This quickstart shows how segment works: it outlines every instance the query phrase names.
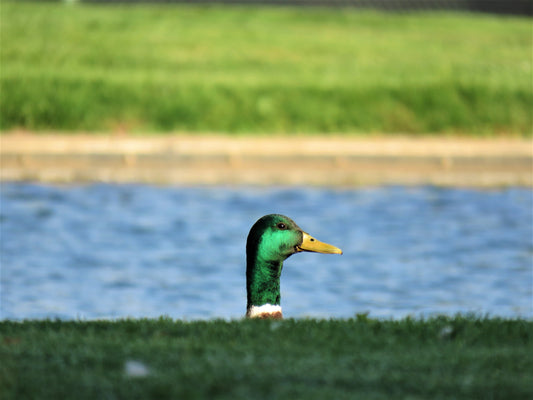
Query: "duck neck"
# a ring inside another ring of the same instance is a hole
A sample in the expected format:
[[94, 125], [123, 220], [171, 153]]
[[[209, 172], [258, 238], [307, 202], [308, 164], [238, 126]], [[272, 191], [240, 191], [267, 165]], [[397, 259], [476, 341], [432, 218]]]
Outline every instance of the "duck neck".
[[247, 262], [247, 317], [272, 318], [282, 318], [280, 302], [280, 278], [283, 265], [283, 261], [268, 261], [263, 259], [257, 254], [248, 255]]

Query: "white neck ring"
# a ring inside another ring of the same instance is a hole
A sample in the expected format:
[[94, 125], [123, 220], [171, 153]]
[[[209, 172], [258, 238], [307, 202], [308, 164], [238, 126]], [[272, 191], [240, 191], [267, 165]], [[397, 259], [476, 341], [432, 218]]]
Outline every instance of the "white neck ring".
[[277, 313], [281, 313], [282, 311], [281, 306], [279, 305], [272, 305], [267, 303], [263, 305], [259, 306], [252, 305], [247, 311], [246, 316], [251, 318], [258, 317], [265, 315]]

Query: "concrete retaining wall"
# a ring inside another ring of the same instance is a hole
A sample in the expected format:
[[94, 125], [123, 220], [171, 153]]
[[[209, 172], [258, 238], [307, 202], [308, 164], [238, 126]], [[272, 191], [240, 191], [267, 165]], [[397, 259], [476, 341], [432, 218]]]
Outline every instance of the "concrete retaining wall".
[[198, 185], [210, 184], [285, 185], [317, 185], [348, 186], [388, 184], [414, 185], [427, 184], [451, 186], [488, 187], [511, 186], [533, 186], [533, 144], [531, 140], [515, 139], [486, 140], [482, 139], [390, 138], [365, 139], [345, 137], [260, 137], [194, 136], [184, 135], [133, 137], [81, 135], [46, 135], [4, 134], [0, 139], [1, 170], [0, 177], [1, 181], [32, 181], [60, 183], [115, 182]]

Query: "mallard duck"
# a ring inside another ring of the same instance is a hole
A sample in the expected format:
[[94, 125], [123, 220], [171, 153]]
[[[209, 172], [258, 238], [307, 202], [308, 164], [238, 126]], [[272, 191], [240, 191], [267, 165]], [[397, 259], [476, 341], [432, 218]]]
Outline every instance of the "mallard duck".
[[248, 235], [246, 248], [247, 260], [246, 278], [247, 282], [247, 309], [246, 316], [250, 318], [264, 318], [282, 319], [282, 310], [280, 304], [280, 278], [284, 260], [293, 254], [304, 251], [331, 254], [342, 254], [342, 250], [334, 246], [318, 241], [304, 231], [292, 220], [285, 216], [277, 214], [271, 214], [262, 217], [253, 225]]

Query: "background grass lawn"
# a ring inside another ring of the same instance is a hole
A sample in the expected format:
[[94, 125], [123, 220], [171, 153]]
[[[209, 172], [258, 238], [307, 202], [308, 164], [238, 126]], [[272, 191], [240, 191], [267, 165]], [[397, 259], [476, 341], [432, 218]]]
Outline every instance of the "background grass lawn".
[[0, 129], [126, 131], [259, 132], [438, 133], [530, 135], [532, 94], [531, 19], [477, 14], [431, 13], [383, 13], [350, 9], [270, 7], [157, 5], [105, 5], [17, 2], [3, 0], [1, 4], [1, 84]]
[[305, 320], [259, 321], [255, 320], [182, 322], [168, 319], [73, 322], [50, 321], [0, 322], [0, 390], [3, 399], [213, 399], [467, 399], [530, 399], [533, 395], [531, 372], [533, 365], [533, 322], [525, 320], [487, 319], [464, 317], [441, 317], [424, 320], [375, 320], [361, 316], [348, 320]]

